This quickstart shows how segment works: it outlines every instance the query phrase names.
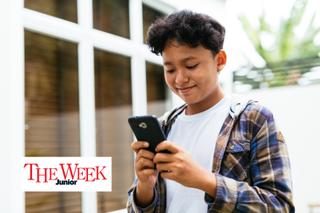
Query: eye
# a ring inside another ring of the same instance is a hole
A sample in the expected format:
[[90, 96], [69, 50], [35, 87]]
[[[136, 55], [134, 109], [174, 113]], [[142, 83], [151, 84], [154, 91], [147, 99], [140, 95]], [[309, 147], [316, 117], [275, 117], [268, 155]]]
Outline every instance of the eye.
[[198, 64], [197, 64], [193, 66], [188, 66], [185, 68], [191, 69], [195, 68]]
[[168, 73], [170, 73], [174, 72], [174, 69], [170, 70], [165, 71]]

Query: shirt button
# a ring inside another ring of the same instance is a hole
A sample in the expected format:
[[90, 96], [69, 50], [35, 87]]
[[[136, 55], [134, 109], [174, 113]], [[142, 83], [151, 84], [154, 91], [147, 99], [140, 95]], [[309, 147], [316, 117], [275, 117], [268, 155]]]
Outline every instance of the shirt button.
[[230, 145], [229, 147], [232, 151], [234, 149], [234, 145]]

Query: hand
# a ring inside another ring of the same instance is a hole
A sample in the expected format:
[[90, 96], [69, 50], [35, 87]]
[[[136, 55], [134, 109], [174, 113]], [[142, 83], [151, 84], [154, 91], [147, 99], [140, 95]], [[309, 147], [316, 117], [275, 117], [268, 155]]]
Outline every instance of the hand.
[[161, 172], [161, 177], [168, 179], [173, 180], [187, 187], [197, 188], [206, 192], [215, 198], [216, 194], [216, 178], [215, 174], [208, 171], [199, 165], [194, 159], [191, 154], [178, 144], [174, 142], [166, 141], [162, 141], [156, 148], [156, 152], [159, 152], [163, 150], [167, 150], [171, 152], [171, 154], [163, 153], [158, 153], [154, 156], [153, 161], [157, 166], [157, 170]]
[[145, 207], [149, 205], [152, 201], [154, 196], [154, 193], [153, 188], [156, 182], [158, 173], [154, 168], [155, 163], [154, 165], [153, 159], [155, 154], [142, 148], [147, 148], [149, 145], [149, 143], [140, 141], [136, 141], [131, 144], [131, 148], [136, 152], [135, 165], [135, 171], [138, 178], [137, 186], [136, 191], [136, 199], [137, 205], [141, 207]]

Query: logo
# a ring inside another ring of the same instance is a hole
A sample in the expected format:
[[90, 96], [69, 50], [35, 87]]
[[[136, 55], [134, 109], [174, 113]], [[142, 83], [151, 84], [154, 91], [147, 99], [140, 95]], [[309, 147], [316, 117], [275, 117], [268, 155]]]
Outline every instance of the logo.
[[93, 158], [81, 157], [24, 157], [21, 165], [22, 173], [22, 190], [25, 191], [111, 191], [112, 187], [111, 174], [112, 169], [111, 166], [111, 157], [97, 157]]

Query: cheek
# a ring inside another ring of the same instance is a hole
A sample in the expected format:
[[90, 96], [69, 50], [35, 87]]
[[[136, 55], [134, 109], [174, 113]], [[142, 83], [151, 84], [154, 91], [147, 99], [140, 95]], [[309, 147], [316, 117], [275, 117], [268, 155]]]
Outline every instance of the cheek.
[[211, 73], [200, 72], [198, 73], [192, 77], [196, 84], [203, 88], [207, 88], [214, 87], [215, 81], [216, 81], [215, 78], [216, 78], [213, 72]]
[[202, 72], [194, 72], [190, 75], [190, 79], [195, 83], [198, 85], [202, 86], [206, 85], [209, 79], [208, 80], [208, 75], [204, 75], [206, 74]]
[[171, 73], [171, 75], [166, 73], [164, 75], [166, 84], [170, 87], [173, 85], [174, 81], [174, 77]]

